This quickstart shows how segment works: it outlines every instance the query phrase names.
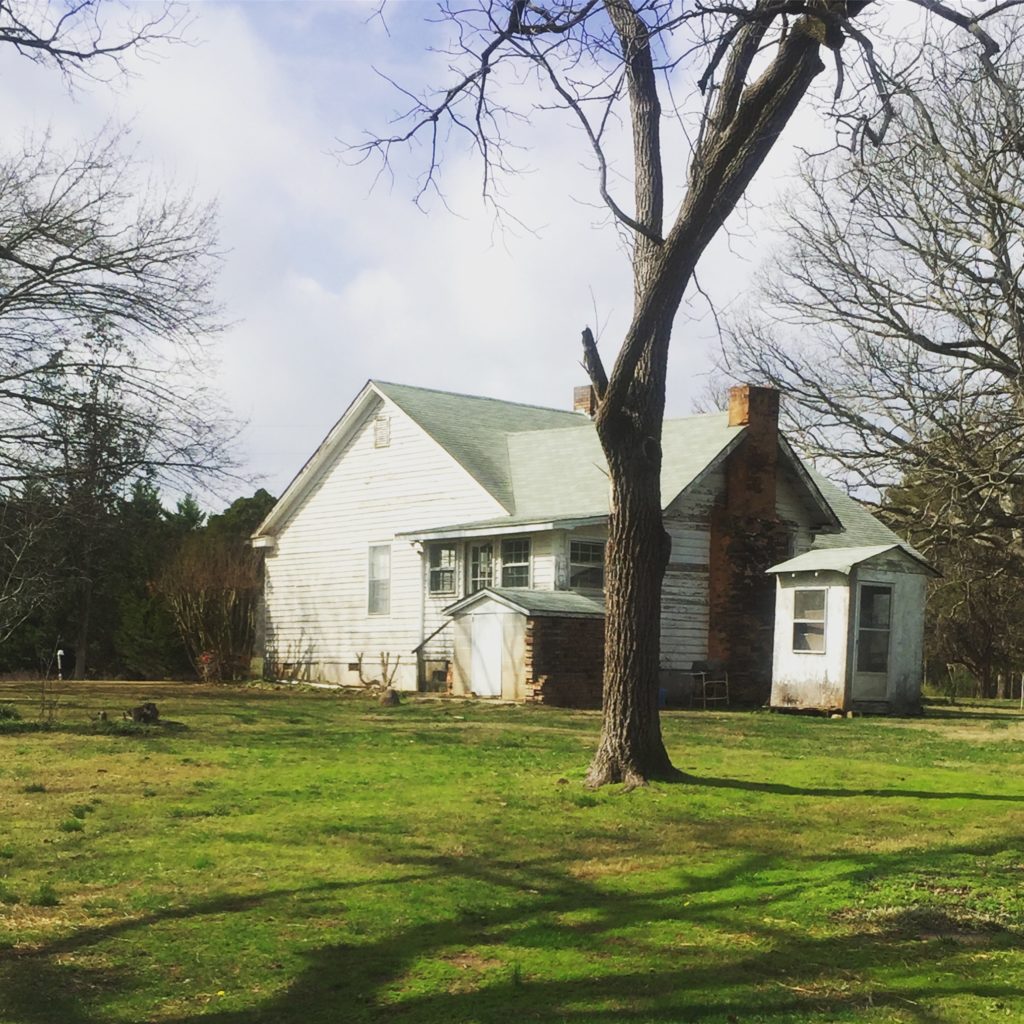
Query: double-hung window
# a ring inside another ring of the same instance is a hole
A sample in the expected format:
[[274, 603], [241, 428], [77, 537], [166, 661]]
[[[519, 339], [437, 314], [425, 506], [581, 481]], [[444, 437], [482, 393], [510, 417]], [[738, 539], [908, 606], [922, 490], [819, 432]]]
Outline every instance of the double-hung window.
[[569, 583], [570, 589], [602, 589], [604, 584], [605, 546], [603, 542], [583, 541], [570, 541], [570, 560]]
[[436, 544], [430, 546], [428, 559], [429, 593], [433, 595], [453, 595], [455, 591], [456, 551], [454, 544]]
[[531, 548], [529, 538], [505, 540], [501, 543], [501, 586], [509, 588], [528, 588], [530, 584], [530, 556]]
[[369, 546], [368, 565], [368, 614], [385, 615], [390, 614], [391, 550], [391, 544]]
[[825, 653], [826, 600], [827, 592], [823, 587], [814, 589], [798, 589], [794, 591], [793, 642], [793, 651], [797, 653]]

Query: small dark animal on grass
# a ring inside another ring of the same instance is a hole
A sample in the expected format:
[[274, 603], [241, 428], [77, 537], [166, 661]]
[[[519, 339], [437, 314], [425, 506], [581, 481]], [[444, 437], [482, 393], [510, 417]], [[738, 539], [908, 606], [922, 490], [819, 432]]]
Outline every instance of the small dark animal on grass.
[[159, 719], [159, 712], [157, 706], [151, 702], [147, 702], [132, 708], [125, 711], [123, 717], [136, 723], [147, 724], [156, 723]]

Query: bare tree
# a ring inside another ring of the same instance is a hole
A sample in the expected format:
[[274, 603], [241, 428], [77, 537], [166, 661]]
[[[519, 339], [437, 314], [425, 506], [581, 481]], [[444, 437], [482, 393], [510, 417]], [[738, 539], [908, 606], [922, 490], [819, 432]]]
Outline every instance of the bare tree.
[[[207, 484], [233, 474], [235, 428], [209, 384], [208, 341], [223, 325], [212, 292], [217, 261], [214, 210], [145, 177], [124, 147], [125, 137], [117, 131], [67, 154], [43, 139], [0, 161], [0, 501], [15, 502], [26, 486], [44, 495], [65, 539], [63, 570], [78, 582], [77, 676], [84, 674], [97, 550], [103, 548], [111, 508], [137, 478], [184, 489], [199, 482]], [[4, 593], [18, 597], [6, 604], [16, 614], [54, 578], [54, 565], [30, 556], [41, 548], [30, 540], [21, 516], [0, 518], [0, 544], [9, 555]]]
[[[612, 492], [606, 579], [607, 602], [603, 729], [588, 777], [590, 786], [676, 776], [661, 738], [657, 709], [661, 585], [670, 545], [662, 523], [659, 483], [667, 356], [674, 318], [704, 250], [720, 230], [828, 59], [837, 67], [836, 96], [850, 78], [851, 88], [835, 106], [843, 124], [877, 140], [884, 132], [899, 79], [886, 70], [879, 47], [883, 9], [867, 0], [602, 0], [563, 0], [547, 6], [524, 0], [440, 6], [452, 30], [450, 85], [414, 101], [399, 132], [367, 142], [361, 152], [387, 160], [396, 147], [418, 140], [428, 143], [430, 160], [419, 195], [439, 186], [441, 148], [451, 132], [465, 133], [484, 161], [484, 193], [494, 197], [495, 175], [516, 171], [510, 127], [555, 106], [571, 113], [581, 128], [597, 170], [597, 192], [630, 245], [634, 287], [634, 313], [609, 372], [588, 329], [583, 332], [584, 362], [598, 396], [596, 426], [610, 470]], [[1006, 3], [974, 4], [969, 11], [945, 0], [912, 0], [940, 26], [956, 26], [990, 64], [1000, 47], [986, 27], [988, 17]], [[674, 173], [667, 168], [661, 133], [674, 119], [688, 142], [689, 162]], [[632, 174], [623, 174], [611, 164], [614, 128], [621, 122], [632, 146]], [[687, 120], [693, 110], [674, 90], [704, 94], [699, 114]], [[666, 213], [666, 186], [680, 197], [673, 212]], [[631, 178], [632, 200], [618, 194], [617, 183]], [[543, 97], [529, 107], [537, 89]], [[688, 72], [700, 64], [698, 79]]]
[[970, 540], [994, 548], [1024, 572], [1024, 199], [1024, 55], [1018, 21], [1000, 61], [998, 78], [983, 74], [963, 54], [929, 45], [922, 58], [924, 85], [894, 100], [886, 147], [813, 162], [805, 172], [803, 195], [780, 220], [786, 242], [747, 313], [733, 321], [724, 350], [731, 375], [773, 384], [787, 392], [789, 424], [810, 454], [839, 464], [852, 482], [877, 497], [888, 489], [885, 511], [926, 543]]
[[152, 44], [178, 40], [186, 17], [183, 5], [164, 2], [135, 5], [108, 0], [71, 0], [65, 3], [56, 3], [45, 0], [0, 0], [0, 45], [8, 45], [32, 62], [58, 69], [69, 83], [80, 77], [103, 78], [119, 75], [125, 71], [124, 59], [131, 52], [145, 52]]
[[208, 385], [207, 340], [223, 326], [212, 292], [217, 261], [214, 210], [146, 179], [123, 147], [122, 133], [110, 134], [67, 155], [45, 140], [28, 144], [21, 153], [0, 159], [0, 485], [62, 475], [66, 461], [55, 448], [55, 424], [91, 402], [89, 380], [117, 393], [122, 435], [129, 427], [141, 442], [132, 448], [133, 467], [145, 466], [158, 477], [180, 485], [230, 467], [230, 434], [222, 408]]
[[29, 487], [0, 497], [0, 643], [6, 642], [15, 632], [49, 596], [62, 567], [55, 557], [58, 547], [54, 542], [57, 529], [57, 517], [48, 499], [37, 488]]
[[223, 681], [243, 678], [248, 669], [255, 633], [256, 615], [263, 583], [260, 554], [247, 547], [243, 539], [209, 534], [201, 534], [186, 539], [181, 549], [165, 568], [156, 583], [156, 589], [167, 601], [199, 678], [208, 681]]

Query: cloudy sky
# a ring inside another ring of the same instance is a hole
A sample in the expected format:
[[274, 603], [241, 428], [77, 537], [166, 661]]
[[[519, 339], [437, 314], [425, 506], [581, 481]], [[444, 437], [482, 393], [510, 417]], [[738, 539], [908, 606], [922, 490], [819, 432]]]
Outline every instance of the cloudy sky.
[[[443, 180], [451, 212], [435, 202], [424, 213], [412, 202], [425, 154], [415, 150], [397, 166], [393, 180], [375, 181], [375, 168], [341, 158], [343, 144], [385, 129], [403, 101], [384, 76], [414, 88], [447, 83], [445, 61], [428, 47], [441, 42], [438, 27], [426, 23], [434, 5], [416, 0], [390, 4], [385, 27], [368, 3], [261, 2], [197, 4], [191, 8], [190, 44], [158, 48], [144, 61], [132, 59], [132, 78], [117, 83], [81, 85], [70, 94], [57, 74], [0, 52], [0, 117], [6, 144], [15, 144], [20, 130], [50, 129], [58, 141], [87, 138], [107, 122], [130, 124], [139, 156], [219, 204], [224, 263], [219, 292], [233, 326], [219, 341], [221, 389], [238, 418], [247, 421], [242, 444], [246, 470], [278, 494], [369, 377], [563, 407], [585, 376], [579, 364], [578, 338], [584, 324], [599, 325], [607, 361], [628, 320], [632, 286], [623, 249], [596, 204], [595, 181], [581, 135], [556, 114], [534, 117], [521, 175], [508, 183], [507, 205], [533, 232], [501, 230], [480, 199], [480, 166], [470, 153], [451, 147]], [[761, 208], [791, 180], [795, 144], [810, 140], [818, 128], [807, 112], [791, 126], [756, 186], [754, 210], [734, 219], [734, 232], [707, 253], [700, 280], [721, 309], [742, 297], [764, 247]], [[683, 416], [704, 387], [716, 331], [705, 304], [698, 300], [684, 307], [676, 324], [669, 385], [668, 413]]]

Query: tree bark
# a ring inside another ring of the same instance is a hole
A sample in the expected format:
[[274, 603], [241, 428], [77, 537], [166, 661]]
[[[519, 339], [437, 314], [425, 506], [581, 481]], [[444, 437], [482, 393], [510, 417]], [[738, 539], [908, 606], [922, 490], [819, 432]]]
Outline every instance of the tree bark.
[[622, 782], [631, 788], [651, 779], [678, 779], [662, 740], [658, 711], [661, 589], [672, 543], [663, 526], [660, 477], [662, 459], [660, 442], [664, 405], [664, 386], [670, 325], [664, 324], [653, 340], [630, 394], [628, 411], [600, 420], [598, 430], [608, 463], [611, 481], [611, 509], [606, 560], [606, 613], [602, 735], [585, 783], [590, 787]]
[[762, 31], [752, 22], [726, 78], [710, 130], [695, 155], [685, 198], [671, 231], [662, 241], [662, 174], [658, 128], [657, 87], [645, 25], [631, 5], [615, 0], [606, 6], [621, 43], [628, 84], [634, 140], [635, 200], [638, 220], [646, 232], [633, 238], [634, 314], [627, 336], [606, 385], [595, 349], [584, 340], [587, 368], [598, 391], [599, 405], [595, 423], [609, 467], [611, 502], [606, 567], [606, 612], [602, 734], [585, 783], [592, 788], [617, 781], [633, 787], [654, 779], [679, 779], [684, 776], [672, 766], [661, 736], [659, 713], [661, 587], [670, 552], [670, 540], [663, 527], [660, 483], [662, 430], [669, 345], [673, 321], [701, 254], [725, 221], [823, 65], [817, 53], [827, 33], [814, 19], [801, 19], [760, 78], [744, 87], [744, 79]]

